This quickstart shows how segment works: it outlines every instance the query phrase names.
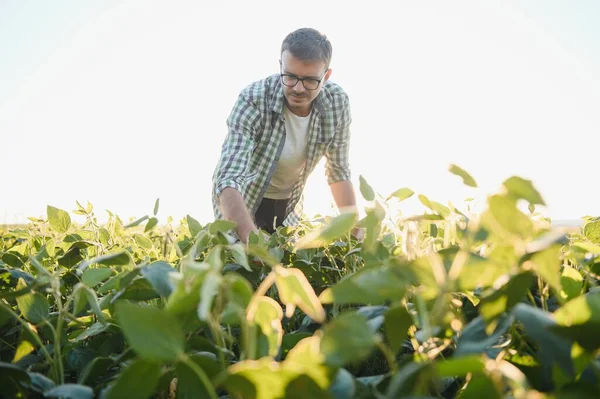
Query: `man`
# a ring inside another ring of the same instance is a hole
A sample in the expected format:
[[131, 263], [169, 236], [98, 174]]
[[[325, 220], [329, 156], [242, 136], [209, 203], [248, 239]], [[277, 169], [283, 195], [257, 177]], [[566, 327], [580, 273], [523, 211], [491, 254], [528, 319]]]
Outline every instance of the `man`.
[[[216, 218], [230, 220], [236, 223], [236, 233], [242, 242], [247, 243], [250, 232], [261, 229], [273, 234], [274, 227], [294, 225], [299, 221], [303, 206], [303, 191], [308, 177], [322, 157], [326, 157], [326, 175], [335, 203], [340, 210], [352, 209], [356, 212], [356, 203], [349, 165], [349, 152], [351, 116], [348, 96], [339, 86], [329, 81], [332, 71], [329, 67], [332, 53], [331, 42], [315, 29], [303, 28], [290, 33], [281, 45], [280, 73], [251, 84], [241, 92], [227, 121], [228, 133], [222, 147], [222, 152], [213, 175], [213, 208]], [[360, 239], [361, 232], [355, 230]]]

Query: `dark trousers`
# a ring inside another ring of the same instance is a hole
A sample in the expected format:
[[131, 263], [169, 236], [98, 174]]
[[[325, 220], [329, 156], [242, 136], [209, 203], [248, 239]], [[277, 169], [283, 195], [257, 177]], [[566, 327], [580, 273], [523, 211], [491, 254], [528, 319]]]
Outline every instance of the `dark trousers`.
[[264, 197], [255, 214], [255, 220], [258, 228], [266, 231], [270, 234], [274, 234], [274, 229], [273, 227], [275, 217], [276, 228], [281, 226], [286, 215], [285, 214], [286, 208], [289, 201], [288, 199], [278, 200], [266, 198]]

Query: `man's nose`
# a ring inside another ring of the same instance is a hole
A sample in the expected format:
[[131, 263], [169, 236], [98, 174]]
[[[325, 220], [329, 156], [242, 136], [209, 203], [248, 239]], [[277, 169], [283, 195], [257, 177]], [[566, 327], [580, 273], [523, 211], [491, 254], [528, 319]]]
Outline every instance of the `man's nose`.
[[301, 92], [305, 91], [305, 89], [302, 81], [300, 80], [298, 80], [296, 84], [293, 89], [294, 89], [295, 92]]

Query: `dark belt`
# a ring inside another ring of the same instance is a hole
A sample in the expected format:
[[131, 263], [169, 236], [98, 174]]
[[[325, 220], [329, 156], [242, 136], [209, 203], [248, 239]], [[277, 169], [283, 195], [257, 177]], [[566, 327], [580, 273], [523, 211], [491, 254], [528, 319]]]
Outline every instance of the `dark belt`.
[[285, 213], [289, 199], [275, 199], [263, 198], [263, 199], [255, 214], [255, 219], [257, 228], [265, 230], [270, 234], [273, 234], [274, 230], [273, 225], [275, 220], [276, 227], [279, 227], [283, 225], [283, 221], [286, 215]]

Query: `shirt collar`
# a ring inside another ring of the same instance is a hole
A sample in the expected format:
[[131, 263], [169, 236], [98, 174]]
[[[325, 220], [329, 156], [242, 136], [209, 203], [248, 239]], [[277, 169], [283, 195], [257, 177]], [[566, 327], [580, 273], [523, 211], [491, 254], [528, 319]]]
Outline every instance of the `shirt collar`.
[[[272, 105], [271, 110], [280, 114], [283, 115], [285, 100], [281, 80], [278, 73], [277, 75], [272, 75], [275, 80], [275, 84], [272, 99]], [[319, 94], [313, 102], [314, 104], [314, 108], [319, 114], [323, 115], [329, 108], [331, 104], [331, 100], [330, 96], [327, 82], [325, 82]]]

